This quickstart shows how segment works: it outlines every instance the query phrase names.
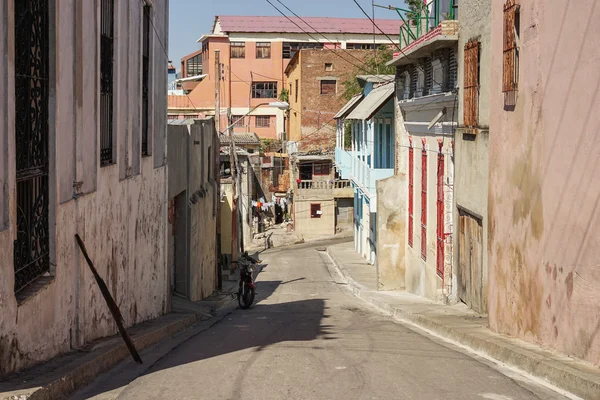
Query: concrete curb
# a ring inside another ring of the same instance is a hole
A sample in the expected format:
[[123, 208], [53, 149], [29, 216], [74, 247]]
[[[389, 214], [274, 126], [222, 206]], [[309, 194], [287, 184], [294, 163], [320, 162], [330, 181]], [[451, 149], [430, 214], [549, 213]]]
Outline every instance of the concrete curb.
[[[111, 369], [124, 360], [131, 357], [127, 348], [120, 338], [113, 344], [109, 344], [110, 348], [96, 352], [92, 351], [81, 359], [76, 361], [76, 365], [66, 364], [64, 373], [56, 372], [57, 377], [38, 387], [33, 387], [29, 389], [22, 389], [0, 394], [1, 399], [15, 399], [45, 400], [66, 398], [78, 389], [88, 384], [99, 375]], [[189, 327], [198, 321], [197, 315], [181, 315], [181, 317], [164, 324], [147, 330], [142, 330], [131, 337], [139, 352]]]
[[[368, 289], [354, 280], [334, 255], [327, 249], [326, 251], [335, 266], [346, 279], [348, 289], [358, 298], [386, 312], [399, 322], [407, 323], [428, 331], [444, 339], [452, 341], [474, 352], [483, 354], [497, 362], [511, 366], [534, 377], [539, 378], [551, 385], [585, 399], [600, 399], [600, 373], [592, 367], [573, 359], [546, 351], [542, 351], [546, 355], [534, 350], [535, 345], [523, 343], [514, 344], [502, 337], [495, 341], [491, 332], [482, 327], [471, 329], [464, 329], [446, 324], [422, 314], [414, 313], [393, 305], [378, 296], [372, 296], [375, 292]], [[531, 350], [527, 350], [527, 345], [531, 346]]]

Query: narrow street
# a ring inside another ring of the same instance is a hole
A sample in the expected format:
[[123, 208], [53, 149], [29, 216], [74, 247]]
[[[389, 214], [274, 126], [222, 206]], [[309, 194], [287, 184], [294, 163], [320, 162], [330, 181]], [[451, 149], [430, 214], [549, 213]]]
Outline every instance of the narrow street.
[[460, 349], [426, 336], [393, 321], [354, 297], [341, 285], [335, 283], [335, 278], [325, 262], [327, 255], [317, 251], [315, 245], [305, 245], [265, 252], [261, 257], [265, 266], [258, 278], [257, 303], [249, 310], [234, 309], [219, 322], [182, 343], [157, 361], [140, 376], [130, 382], [122, 381], [133, 364], [128, 363], [103, 376], [76, 394], [73, 398], [120, 399], [320, 399], [484, 399], [501, 400], [560, 399], [564, 397], [485, 360], [467, 354]]

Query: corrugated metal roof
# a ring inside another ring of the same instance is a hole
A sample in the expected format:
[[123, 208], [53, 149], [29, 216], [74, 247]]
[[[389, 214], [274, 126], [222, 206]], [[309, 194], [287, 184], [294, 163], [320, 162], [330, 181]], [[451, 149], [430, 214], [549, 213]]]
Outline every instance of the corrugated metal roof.
[[346, 118], [349, 119], [365, 120], [369, 119], [393, 96], [395, 87], [394, 81], [372, 90], [356, 107]]
[[337, 119], [342, 118], [351, 111], [354, 107], [362, 98], [362, 94], [360, 94], [355, 96], [346, 103], [334, 117], [334, 119]]
[[363, 81], [371, 83], [380, 83], [389, 81], [394, 80], [395, 76], [396, 75], [357, 75], [356, 78]]
[[[236, 145], [243, 145], [241, 144], [247, 145], [251, 144], [252, 145], [260, 145], [260, 140], [255, 133], [234, 133], [233, 135], [234, 141]], [[221, 134], [220, 137], [220, 144], [231, 144], [230, 138], [228, 134]]]
[[[283, 33], [304, 33], [302, 29], [307, 32], [312, 33], [346, 33], [373, 34], [373, 26], [370, 20], [363, 18], [339, 18], [317, 17], [302, 17], [302, 19], [295, 17], [286, 18], [281, 16], [217, 16], [222, 32], [260, 32]], [[402, 21], [397, 19], [377, 19], [376, 22], [379, 29], [389, 35], [397, 35], [402, 24]], [[380, 35], [380, 30], [376, 35]]]

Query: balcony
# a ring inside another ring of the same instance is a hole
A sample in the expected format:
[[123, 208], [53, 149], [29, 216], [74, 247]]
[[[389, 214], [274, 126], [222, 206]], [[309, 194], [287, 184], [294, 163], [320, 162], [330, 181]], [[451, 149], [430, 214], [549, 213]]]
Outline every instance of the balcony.
[[297, 184], [296, 197], [311, 197], [309, 198], [317, 197], [340, 198], [349, 198], [353, 197], [354, 190], [350, 180], [321, 180], [317, 181], [313, 180], [303, 180]]
[[350, 179], [352, 175], [351, 171], [352, 167], [352, 161], [354, 157], [355, 152], [345, 150], [341, 148], [336, 148], [335, 153], [335, 164], [343, 179]]

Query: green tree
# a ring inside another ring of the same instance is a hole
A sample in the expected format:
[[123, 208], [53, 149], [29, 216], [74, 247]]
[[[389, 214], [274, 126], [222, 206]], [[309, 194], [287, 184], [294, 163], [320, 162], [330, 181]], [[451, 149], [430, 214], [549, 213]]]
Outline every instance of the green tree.
[[283, 88], [280, 93], [279, 95], [279, 99], [280, 101], [289, 103], [289, 92], [287, 89]]
[[407, 6], [410, 11], [406, 15], [409, 21], [411, 21], [415, 26], [417, 18], [420, 16], [424, 6], [424, 4], [423, 0], [404, 0], [407, 5]]
[[356, 75], [394, 75], [396, 70], [394, 66], [387, 66], [386, 63], [393, 59], [393, 51], [386, 46], [381, 45], [375, 54], [369, 54], [365, 59], [365, 61], [361, 68], [356, 68], [352, 73], [348, 74], [342, 82], [344, 87], [343, 96], [347, 101], [357, 94], [361, 93], [362, 90], [356, 79]]

